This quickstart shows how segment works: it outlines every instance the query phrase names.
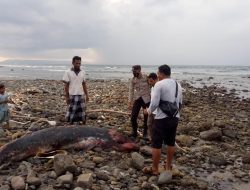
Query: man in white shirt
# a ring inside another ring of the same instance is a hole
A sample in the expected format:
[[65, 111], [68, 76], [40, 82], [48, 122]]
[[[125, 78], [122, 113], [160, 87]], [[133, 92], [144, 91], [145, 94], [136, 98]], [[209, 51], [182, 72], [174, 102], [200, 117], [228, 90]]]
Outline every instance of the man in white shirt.
[[85, 102], [89, 100], [88, 94], [85, 77], [85, 75], [84, 71], [80, 69], [81, 63], [81, 57], [77, 56], [76, 56], [72, 58], [72, 63], [73, 67], [65, 72], [64, 76], [63, 77], [63, 81], [65, 84], [65, 94], [66, 102], [68, 106], [68, 111], [67, 109], [66, 117], [67, 121], [71, 124], [75, 122], [83, 122], [84, 125], [86, 122], [86, 107]]
[[[159, 174], [159, 165], [161, 154], [161, 149], [163, 143], [167, 145], [167, 158], [165, 166], [165, 170], [172, 170], [172, 162], [174, 154], [175, 149], [174, 148], [175, 144], [176, 130], [178, 125], [178, 121], [180, 117], [180, 112], [174, 117], [170, 117], [167, 115], [159, 108], [160, 100], [172, 102], [176, 102], [180, 110], [182, 102], [182, 89], [180, 85], [174, 80], [170, 78], [171, 72], [171, 68], [167, 65], [163, 65], [158, 68], [158, 75], [159, 81], [155, 84], [153, 96], [149, 107], [147, 110], [148, 114], [152, 114], [156, 110], [157, 110], [155, 118], [155, 121], [152, 133], [152, 152], [153, 166], [150, 168], [145, 168], [142, 170], [146, 173], [155, 174]], [[177, 98], [175, 98], [176, 88], [176, 84], [178, 88]]]

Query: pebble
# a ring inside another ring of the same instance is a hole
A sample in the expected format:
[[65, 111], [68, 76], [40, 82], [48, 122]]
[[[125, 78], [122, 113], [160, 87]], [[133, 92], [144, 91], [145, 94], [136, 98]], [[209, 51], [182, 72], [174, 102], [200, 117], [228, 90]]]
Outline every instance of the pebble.
[[158, 179], [158, 180], [157, 184], [161, 185], [171, 182], [172, 178], [172, 172], [170, 171], [165, 171], [161, 173]]
[[97, 164], [103, 163], [105, 159], [101, 157], [93, 157], [93, 162]]
[[140, 170], [143, 168], [145, 159], [144, 158], [143, 156], [136, 152], [134, 152], [131, 154], [132, 160], [132, 166], [137, 169]]
[[248, 152], [244, 154], [242, 158], [242, 162], [245, 164], [250, 164], [250, 152]]
[[40, 178], [31, 176], [32, 177], [27, 177], [27, 183], [30, 185], [38, 186], [41, 185], [41, 179]]
[[73, 180], [73, 174], [72, 174], [68, 172], [66, 173], [68, 174], [63, 175], [58, 177], [57, 180], [59, 183], [60, 184], [72, 184]]
[[110, 177], [110, 173], [106, 171], [102, 170], [100, 171], [99, 171], [96, 173], [96, 177], [99, 179], [106, 181], [108, 181], [110, 179], [109, 175]]
[[86, 187], [90, 188], [92, 186], [93, 182], [93, 174], [91, 173], [85, 173], [87, 174], [82, 174], [79, 176], [78, 177], [77, 182], [77, 186], [85, 188]]
[[140, 147], [140, 152], [144, 155], [148, 156], [152, 156], [152, 148], [149, 146], [144, 146]]
[[22, 178], [24, 177], [19, 176], [15, 176], [11, 178], [11, 187], [15, 190], [24, 190], [26, 186], [25, 183], [24, 179]]
[[214, 164], [218, 166], [226, 165], [227, 163], [226, 158], [225, 160], [224, 156], [220, 155], [217, 155], [209, 158], [210, 163]]
[[72, 173], [76, 172], [77, 168], [77, 167], [74, 162], [71, 156], [70, 155], [58, 154], [56, 156], [55, 154], [54, 161], [54, 169], [57, 175], [58, 176], [63, 174], [67, 171], [71, 172]]

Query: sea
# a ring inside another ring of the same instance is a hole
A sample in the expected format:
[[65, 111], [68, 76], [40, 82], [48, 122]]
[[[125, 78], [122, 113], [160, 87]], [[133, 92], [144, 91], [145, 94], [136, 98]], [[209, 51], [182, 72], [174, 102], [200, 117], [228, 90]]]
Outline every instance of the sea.
[[[186, 81], [195, 87], [199, 87], [214, 85], [224, 87], [229, 91], [233, 91], [241, 98], [250, 98], [250, 66], [242, 66], [232, 65], [228, 66], [222, 65], [170, 65], [172, 72], [172, 77], [178, 81]], [[39, 79], [62, 80], [62, 77], [65, 71], [71, 67], [71, 61], [49, 61], [45, 60], [41, 61], [33, 60], [8, 60], [6, 61], [0, 62], [0, 80], [18, 80], [22, 79], [29, 80]], [[116, 79], [124, 81], [128, 81], [132, 76], [131, 69], [132, 65], [109, 65], [83, 64], [82, 67], [85, 71], [87, 79], [98, 79], [109, 80]], [[158, 65], [142, 65], [142, 72], [146, 73], [157, 72]]]

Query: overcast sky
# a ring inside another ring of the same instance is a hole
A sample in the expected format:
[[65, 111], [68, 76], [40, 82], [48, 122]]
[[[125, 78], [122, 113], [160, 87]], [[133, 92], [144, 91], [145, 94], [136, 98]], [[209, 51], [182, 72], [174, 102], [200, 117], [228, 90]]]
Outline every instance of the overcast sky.
[[250, 0], [0, 0], [0, 61], [7, 58], [18, 59], [70, 59], [75, 55], [83, 56], [85, 61], [91, 63], [116, 64], [161, 64], [180, 65], [191, 64], [250, 65]]

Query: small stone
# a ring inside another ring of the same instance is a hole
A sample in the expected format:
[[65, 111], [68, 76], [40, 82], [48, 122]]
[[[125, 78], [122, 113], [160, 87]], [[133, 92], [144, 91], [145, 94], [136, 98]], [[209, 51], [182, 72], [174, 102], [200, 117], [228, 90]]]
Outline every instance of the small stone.
[[172, 173], [169, 171], [165, 171], [160, 174], [160, 175], [157, 183], [160, 185], [165, 184], [171, 182], [172, 178]]
[[100, 157], [93, 157], [93, 162], [97, 164], [103, 163], [104, 162], [104, 158]]
[[157, 181], [157, 177], [155, 176], [151, 176], [148, 180], [148, 181], [150, 184], [158, 182]]
[[200, 138], [204, 140], [211, 141], [220, 141], [222, 138], [222, 132], [220, 130], [216, 130], [214, 129], [212, 130], [204, 131], [200, 133]]
[[117, 178], [120, 176], [120, 169], [119, 168], [115, 168], [113, 171], [113, 174], [112, 175]]
[[31, 176], [32, 177], [27, 177], [27, 183], [30, 185], [38, 186], [41, 185], [41, 179], [40, 178]]
[[193, 140], [191, 136], [185, 135], [179, 135], [175, 137], [177, 138], [176, 139], [179, 145], [179, 142], [181, 146], [184, 146], [189, 147], [193, 144]]
[[208, 188], [208, 183], [206, 181], [200, 180], [196, 182], [196, 184], [200, 190], [207, 190]]
[[152, 154], [152, 148], [149, 146], [143, 146], [140, 148], [140, 152], [145, 155], [147, 156], [151, 156]]
[[136, 186], [129, 188], [129, 190], [140, 190], [140, 187]]
[[220, 155], [217, 155], [209, 158], [210, 163], [211, 163], [218, 166], [226, 165], [227, 163], [226, 158], [225, 160], [224, 156]]
[[89, 113], [88, 116], [89, 119], [94, 120], [98, 119], [98, 113], [94, 112], [95, 113]]
[[139, 170], [141, 170], [143, 168], [145, 160], [143, 156], [142, 156], [138, 153], [137, 152], [133, 152], [131, 155], [132, 159], [132, 166]]
[[242, 162], [245, 164], [250, 164], [250, 152], [247, 152], [242, 158]]
[[77, 185], [80, 187], [91, 187], [93, 182], [93, 174], [91, 173], [85, 173], [87, 174], [82, 174], [78, 177], [77, 181]]
[[56, 179], [57, 177], [57, 175], [55, 171], [51, 171], [48, 176], [49, 177], [53, 179]]
[[61, 184], [72, 184], [73, 180], [73, 174], [69, 173], [68, 173], [64, 175], [63, 175], [59, 177], [58, 177], [57, 181]]
[[80, 187], [76, 187], [76, 188], [73, 189], [75, 190], [84, 190], [84, 189]]
[[144, 181], [141, 186], [142, 189], [151, 189], [151, 184], [145, 181]]
[[2, 127], [0, 125], [0, 137], [5, 137], [6, 135]]
[[13, 177], [12, 177], [11, 181], [11, 185], [13, 189], [17, 190], [21, 190], [25, 189], [25, 182], [23, 178], [19, 176], [15, 176]]
[[0, 190], [10, 190], [10, 189], [9, 185], [2, 185], [1, 187], [0, 185]]
[[99, 179], [106, 181], [107, 181], [111, 178], [109, 177], [110, 173], [109, 172], [102, 170], [100, 172], [99, 170], [96, 174], [96, 177]]
[[54, 158], [54, 168], [57, 175], [58, 176], [63, 174], [67, 171], [68, 171], [72, 173], [74, 173], [77, 169], [77, 167], [74, 162], [71, 156], [62, 154], [57, 154]]
[[237, 137], [236, 131], [232, 129], [223, 129], [222, 132], [223, 135], [225, 136], [233, 139]]

